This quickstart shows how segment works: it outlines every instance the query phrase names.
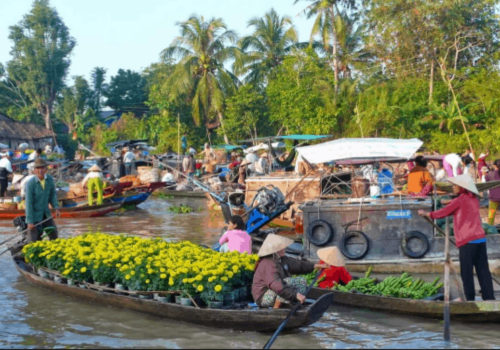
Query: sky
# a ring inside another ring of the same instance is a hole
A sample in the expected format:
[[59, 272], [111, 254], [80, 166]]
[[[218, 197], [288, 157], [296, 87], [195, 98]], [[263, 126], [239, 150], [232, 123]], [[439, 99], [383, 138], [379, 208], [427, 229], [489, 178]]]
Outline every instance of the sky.
[[[71, 34], [78, 41], [72, 55], [72, 63], [69, 76], [82, 75], [88, 79], [93, 68], [98, 66], [108, 69], [108, 79], [120, 69], [139, 71], [158, 61], [160, 52], [171, 44], [174, 38], [179, 35], [179, 28], [176, 23], [187, 20], [193, 14], [205, 16], [205, 18], [218, 17], [222, 18], [230, 29], [235, 30], [240, 36], [249, 35], [252, 29], [247, 27], [248, 21], [254, 17], [261, 17], [273, 7], [280, 15], [292, 16], [301, 41], [308, 41], [313, 21], [297, 15], [308, 5], [305, 1], [294, 5], [294, 0], [136, 0], [87, 0], [83, 1], [65, 0], [51, 0], [51, 5], [56, 8]], [[18, 23], [31, 9], [32, 0], [0, 0], [0, 62], [4, 64], [11, 59], [10, 52], [12, 44], [9, 38], [9, 27]]]

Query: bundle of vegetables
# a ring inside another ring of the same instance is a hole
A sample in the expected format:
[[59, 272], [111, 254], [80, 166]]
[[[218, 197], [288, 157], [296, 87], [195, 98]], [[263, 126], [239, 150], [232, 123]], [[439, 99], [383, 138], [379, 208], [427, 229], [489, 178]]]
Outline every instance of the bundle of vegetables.
[[23, 250], [25, 261], [37, 268], [43, 267], [58, 272], [66, 278], [81, 282], [96, 282], [104, 284], [121, 283], [133, 291], [182, 291], [192, 296], [198, 295], [214, 301], [224, 294], [251, 283], [258, 256], [254, 255], [240, 254], [236, 252], [222, 254], [188, 242], [168, 243], [161, 239], [146, 239], [128, 236], [116, 236], [98, 233], [84, 235], [68, 239], [60, 239], [53, 241], [41, 241], [27, 245]]
[[404, 272], [400, 277], [388, 277], [383, 282], [377, 283], [377, 279], [370, 279], [371, 267], [364, 278], [352, 281], [346, 286], [337, 285], [334, 289], [344, 292], [355, 292], [370, 295], [400, 298], [406, 298], [418, 300], [436, 295], [443, 286], [443, 284], [438, 285], [440, 278], [436, 278], [433, 283], [426, 283], [420, 279], [416, 280]]

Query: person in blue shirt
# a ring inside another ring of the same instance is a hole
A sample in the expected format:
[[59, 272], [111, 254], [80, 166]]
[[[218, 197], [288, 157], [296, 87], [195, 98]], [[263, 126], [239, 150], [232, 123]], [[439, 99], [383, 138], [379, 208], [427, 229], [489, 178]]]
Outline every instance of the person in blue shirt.
[[188, 147], [187, 133], [185, 133], [181, 140], [181, 145], [182, 155], [185, 155]]

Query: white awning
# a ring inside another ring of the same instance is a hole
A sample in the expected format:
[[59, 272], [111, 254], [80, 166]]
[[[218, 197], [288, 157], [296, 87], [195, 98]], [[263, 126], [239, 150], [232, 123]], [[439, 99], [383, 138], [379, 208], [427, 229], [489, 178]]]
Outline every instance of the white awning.
[[[258, 145], [244, 150], [245, 153], [250, 153], [248, 152], [254, 151], [256, 152], [260, 150], [268, 150], [269, 148], [268, 144], [262, 143]], [[286, 147], [285, 143], [279, 142], [275, 142], [277, 143], [272, 143], [272, 145], [273, 149], [284, 148]]]
[[406, 140], [401, 139], [367, 138], [365, 139], [341, 139], [316, 145], [296, 148], [300, 155], [312, 164], [318, 164], [346, 160], [365, 160], [388, 161], [402, 159], [409, 160], [418, 150], [424, 143], [417, 139]]

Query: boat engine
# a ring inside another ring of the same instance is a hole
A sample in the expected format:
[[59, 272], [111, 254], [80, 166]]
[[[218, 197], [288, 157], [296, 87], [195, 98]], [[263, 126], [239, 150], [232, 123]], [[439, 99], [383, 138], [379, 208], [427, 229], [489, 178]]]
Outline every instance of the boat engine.
[[26, 217], [24, 216], [20, 216], [13, 220], [14, 227], [16, 227], [18, 232], [23, 232], [27, 230], [28, 228], [28, 226], [26, 222]]
[[279, 188], [272, 186], [264, 187], [258, 190], [251, 206], [252, 209], [247, 222], [247, 231], [249, 234], [258, 232], [263, 227], [282, 214], [290, 208], [293, 202], [286, 203], [286, 199]]

